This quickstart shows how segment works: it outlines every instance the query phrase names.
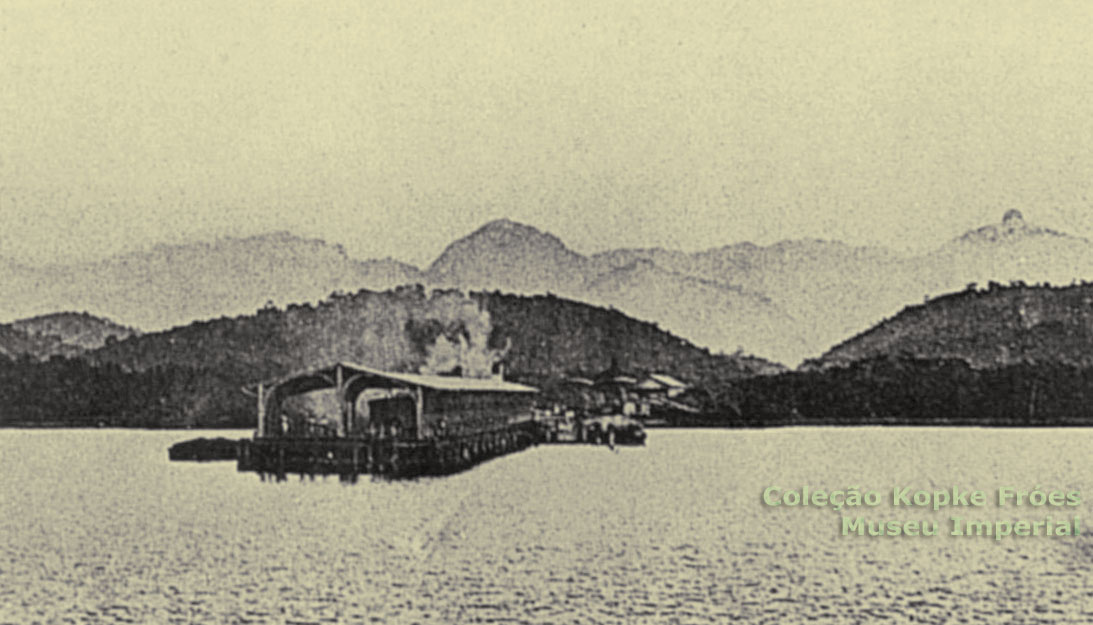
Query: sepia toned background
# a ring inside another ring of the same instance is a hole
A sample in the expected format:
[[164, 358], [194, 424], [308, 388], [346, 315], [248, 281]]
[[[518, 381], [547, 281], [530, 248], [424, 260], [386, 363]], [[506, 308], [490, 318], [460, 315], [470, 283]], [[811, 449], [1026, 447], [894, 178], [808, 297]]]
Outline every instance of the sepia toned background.
[[[1086, 535], [1055, 539], [842, 537], [833, 511], [763, 508], [763, 488], [1047, 488], [1093, 493], [1087, 471], [1093, 399], [1093, 116], [1093, 8], [1083, 2], [549, 2], [217, 2], [0, 0], [0, 551], [0, 623], [458, 623], [967, 622], [1089, 622], [1091, 545]], [[574, 399], [565, 383], [616, 376], [679, 381], [679, 402], [640, 448], [548, 444], [490, 460], [456, 475], [401, 481], [258, 476], [229, 463], [168, 463], [167, 448], [193, 436], [251, 438], [256, 402], [239, 389], [340, 360], [405, 371], [456, 369], [469, 352], [540, 391], [540, 408]], [[1019, 510], [1012, 517], [1036, 521], [1055, 510]], [[1009, 519], [1010, 510], [987, 509], [983, 520]]]
[[1040, 224], [1086, 237], [1093, 232], [1088, 200], [1093, 161], [1090, 151], [1091, 11], [1085, 3], [867, 2], [444, 2], [201, 2], [183, 3], [112, 0], [92, 5], [6, 0], [0, 6], [0, 212], [0, 255], [31, 263], [94, 259], [151, 245], [284, 230], [344, 245], [355, 258], [392, 257], [421, 266], [436, 257], [448, 242], [495, 218], [506, 217], [556, 234], [583, 254], [619, 247], [663, 246], [691, 251], [743, 241], [765, 244], [807, 236], [914, 249], [935, 245], [1017, 208]]

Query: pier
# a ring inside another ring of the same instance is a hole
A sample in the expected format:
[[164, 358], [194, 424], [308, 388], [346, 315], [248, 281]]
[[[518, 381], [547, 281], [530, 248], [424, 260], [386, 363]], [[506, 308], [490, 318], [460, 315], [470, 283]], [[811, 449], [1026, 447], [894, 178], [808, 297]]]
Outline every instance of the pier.
[[614, 412], [595, 414], [555, 406], [553, 410], [536, 410], [534, 404], [539, 389], [494, 378], [475, 378], [388, 372], [353, 363], [341, 362], [245, 387], [257, 402], [257, 426], [253, 438], [243, 440], [199, 439], [177, 443], [169, 449], [169, 459], [194, 461], [235, 460], [239, 471], [252, 472], [281, 481], [288, 475], [337, 475], [350, 481], [365, 473], [394, 478], [453, 474], [494, 458], [542, 444], [645, 445], [645, 433], [639, 420]]
[[[488, 459], [525, 449], [544, 440], [542, 425], [536, 420], [533, 404], [538, 389], [494, 378], [475, 378], [388, 372], [353, 363], [342, 362], [258, 384], [246, 389], [257, 401], [258, 425], [253, 439], [238, 442], [238, 469], [283, 477], [286, 473], [355, 475], [372, 474], [400, 477], [456, 473]], [[310, 395], [313, 403], [334, 406], [334, 413], [319, 421], [286, 406], [291, 398]]]
[[452, 474], [469, 468], [486, 460], [528, 448], [542, 441], [542, 433], [537, 423], [524, 422], [489, 431], [422, 441], [409, 440], [366, 438], [345, 439], [333, 438], [259, 438], [239, 441], [238, 470], [267, 474], [282, 479], [288, 474], [313, 475], [337, 474], [346, 477], [364, 474], [384, 475], [390, 477], [409, 477]]

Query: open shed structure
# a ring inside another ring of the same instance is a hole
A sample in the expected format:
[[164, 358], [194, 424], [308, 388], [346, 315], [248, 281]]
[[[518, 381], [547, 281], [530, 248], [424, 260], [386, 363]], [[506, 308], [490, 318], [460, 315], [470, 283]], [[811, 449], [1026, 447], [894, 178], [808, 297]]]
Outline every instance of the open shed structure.
[[[286, 465], [307, 467], [308, 471], [352, 473], [371, 472], [448, 472], [489, 457], [520, 449], [539, 440], [533, 407], [537, 389], [496, 378], [485, 379], [389, 372], [354, 363], [340, 362], [253, 385], [247, 389], [257, 397], [258, 422], [254, 438], [240, 454], [240, 469], [262, 470], [273, 465], [282, 472]], [[327, 390], [336, 406], [335, 427], [319, 428], [288, 415], [283, 407], [288, 398]]]

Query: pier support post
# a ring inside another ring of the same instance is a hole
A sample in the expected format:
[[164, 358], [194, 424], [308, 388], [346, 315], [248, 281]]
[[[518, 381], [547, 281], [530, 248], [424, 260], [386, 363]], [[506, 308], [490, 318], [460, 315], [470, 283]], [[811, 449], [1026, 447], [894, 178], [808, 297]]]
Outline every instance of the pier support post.
[[422, 387], [418, 386], [415, 393], [415, 427], [414, 438], [420, 440], [423, 435], [422, 431], [424, 423], [424, 393]]
[[260, 438], [265, 436], [265, 425], [266, 415], [265, 394], [264, 385], [259, 383], [257, 387], [257, 436]]
[[340, 364], [335, 367], [335, 390], [340, 413], [340, 418], [339, 422], [342, 436], [348, 436], [349, 427], [349, 423], [343, 371]]

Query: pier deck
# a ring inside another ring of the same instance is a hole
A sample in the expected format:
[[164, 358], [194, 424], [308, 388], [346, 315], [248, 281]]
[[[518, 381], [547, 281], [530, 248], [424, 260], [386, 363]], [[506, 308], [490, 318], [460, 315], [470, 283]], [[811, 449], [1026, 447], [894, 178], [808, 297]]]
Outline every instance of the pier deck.
[[536, 422], [523, 422], [485, 432], [420, 441], [392, 439], [302, 438], [260, 438], [240, 441], [238, 469], [283, 477], [287, 473], [306, 474], [336, 474], [344, 476], [371, 474], [399, 477], [453, 474], [489, 459], [525, 449], [542, 441], [541, 430]]

